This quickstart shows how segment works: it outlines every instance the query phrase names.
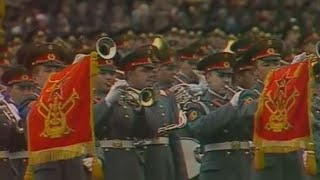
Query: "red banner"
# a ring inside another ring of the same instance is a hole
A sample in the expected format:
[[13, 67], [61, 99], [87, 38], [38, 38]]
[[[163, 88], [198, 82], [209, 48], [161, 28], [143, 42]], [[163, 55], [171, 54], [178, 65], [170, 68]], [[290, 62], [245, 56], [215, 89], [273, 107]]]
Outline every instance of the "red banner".
[[92, 128], [92, 96], [91, 79], [93, 72], [94, 62], [89, 55], [82, 60], [75, 64], [70, 65], [60, 72], [52, 74], [46, 83], [38, 99], [31, 107], [27, 122], [28, 132], [28, 146], [30, 155], [29, 160], [30, 164], [35, 164], [64, 159], [68, 159], [86, 154], [90, 154], [94, 152], [94, 138]]
[[271, 72], [265, 82], [265, 86], [262, 94], [259, 100], [258, 109], [256, 115], [254, 132], [255, 136], [254, 139], [256, 148], [260, 149], [265, 152], [286, 152], [299, 149], [306, 146], [306, 144], [310, 142], [310, 111], [311, 85], [310, 87], [311, 79], [311, 70], [312, 70], [310, 61], [305, 61], [286, 66]]

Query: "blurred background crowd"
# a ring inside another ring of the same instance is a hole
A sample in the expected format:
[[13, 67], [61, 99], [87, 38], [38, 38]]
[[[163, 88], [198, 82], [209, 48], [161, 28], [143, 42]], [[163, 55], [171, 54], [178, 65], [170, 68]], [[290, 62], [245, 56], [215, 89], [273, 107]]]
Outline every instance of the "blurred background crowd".
[[131, 49], [147, 42], [156, 34], [165, 34], [170, 44], [178, 49], [191, 44], [195, 41], [204, 37], [212, 42], [215, 49], [224, 48], [230, 38], [236, 38], [249, 32], [267, 36], [275, 36], [283, 39], [289, 50], [295, 53], [299, 52], [301, 43], [310, 37], [318, 39], [318, 33], [320, 29], [320, 23], [316, 21], [320, 16], [320, 1], [304, 0], [49, 0], [6, 0], [6, 14], [4, 22], [4, 27], [6, 35], [6, 41], [9, 48], [10, 54], [14, 54], [21, 45], [32, 41], [41, 42], [55, 41], [58, 37], [65, 41], [76, 51], [92, 48], [97, 39], [101, 36], [109, 35], [124, 49]]

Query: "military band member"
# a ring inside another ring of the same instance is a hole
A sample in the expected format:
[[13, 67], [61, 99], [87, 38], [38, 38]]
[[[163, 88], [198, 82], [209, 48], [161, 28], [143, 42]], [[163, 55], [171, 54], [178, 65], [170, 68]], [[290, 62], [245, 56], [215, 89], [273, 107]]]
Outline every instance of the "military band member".
[[[32, 76], [40, 91], [48, 79], [51, 73], [57, 72], [65, 66], [65, 62], [68, 62], [68, 59], [64, 59], [66, 52], [60, 46], [53, 44], [44, 44], [40, 45], [37, 45], [33, 48], [29, 55], [24, 64], [27, 68], [31, 69]], [[78, 157], [72, 159], [56, 161], [48, 162], [41, 164], [34, 165], [32, 168], [33, 178], [36, 180], [48, 179], [49, 180], [70, 180], [68, 179], [86, 180], [90, 178], [88, 170], [92, 164], [82, 161], [89, 159], [84, 157]], [[31, 102], [37, 100], [37, 95], [33, 94], [24, 96], [19, 106], [20, 108], [20, 115], [23, 120], [24, 121], [29, 111], [29, 106]]]
[[[28, 73], [23, 67], [12, 67], [3, 74], [1, 79], [3, 84], [7, 87], [6, 93], [9, 97], [3, 100], [8, 106], [13, 116], [16, 120], [17, 125], [13, 134], [12, 135], [12, 140], [10, 146], [10, 158], [13, 164], [16, 171], [17, 180], [22, 180], [24, 176], [26, 170], [28, 157], [27, 155], [25, 139], [24, 130], [21, 123], [21, 119], [18, 113], [18, 108], [17, 110], [16, 104], [20, 103], [23, 97], [29, 94], [32, 94], [35, 86], [35, 84], [32, 78]], [[15, 105], [14, 109], [11, 105]]]
[[[175, 166], [177, 162], [175, 161], [178, 157], [172, 153], [176, 151], [174, 142], [176, 139], [172, 133], [157, 134], [159, 128], [173, 123], [177, 119], [176, 106], [174, 99], [170, 99], [163, 91], [158, 91], [152, 88], [156, 74], [154, 60], [158, 51], [156, 47], [148, 45], [139, 48], [130, 53], [122, 59], [119, 68], [125, 72], [127, 84], [123, 84], [120, 86], [118, 81], [111, 89], [104, 101], [95, 105], [95, 132], [101, 146], [105, 152], [105, 163], [104, 165], [105, 179], [124, 180], [130, 179], [135, 180], [170, 180], [181, 179], [179, 172], [179, 166]], [[138, 100], [142, 89], [149, 87], [155, 91], [156, 101], [150, 106], [143, 105], [144, 103]]]
[[4, 100], [0, 100], [1, 107], [0, 112], [0, 122], [1, 120], [0, 127], [0, 136], [1, 140], [0, 147], [0, 173], [1, 179], [11, 179], [15, 180], [19, 176], [19, 172], [18, 171], [12, 162], [10, 158], [10, 152], [9, 154], [10, 146], [12, 141], [12, 137], [16, 132], [17, 128], [17, 122], [8, 105]]
[[[281, 53], [283, 49], [283, 44], [281, 40], [275, 39], [265, 39], [256, 42], [246, 53], [246, 58], [251, 59], [254, 63], [257, 71], [258, 79], [256, 83], [253, 87], [254, 94], [249, 91], [247, 91], [241, 94], [239, 100], [240, 105], [239, 106], [240, 116], [253, 119], [256, 111], [258, 102], [256, 96], [261, 94], [264, 87], [264, 81], [267, 77], [267, 73], [271, 70], [280, 67]], [[253, 173], [253, 180], [270, 180], [268, 179], [282, 180], [291, 179], [296, 180], [300, 180], [304, 178], [304, 176], [301, 165], [299, 152], [295, 150], [288, 150], [288, 152], [280, 154], [278, 153], [265, 153], [264, 156], [265, 163], [264, 164], [264, 168], [260, 170], [255, 170]]]
[[197, 53], [198, 47], [199, 49], [197, 42], [195, 45], [191, 45], [185, 48], [178, 50], [177, 53], [178, 68], [179, 68], [178, 72], [176, 76], [177, 84], [183, 83], [188, 84], [195, 84], [200, 85], [204, 87], [206, 87], [206, 82], [203, 76], [195, 71], [197, 70], [196, 66], [200, 59], [200, 57]]
[[65, 58], [65, 51], [60, 46], [53, 44], [43, 44], [39, 45], [33, 45], [32, 49], [30, 46], [30, 51], [28, 55], [25, 59], [18, 61], [21, 65], [25, 66], [29, 70], [30, 70], [36, 84], [36, 87], [33, 94], [26, 95], [21, 101], [18, 105], [21, 118], [25, 120], [29, 107], [28, 109], [29, 103], [33, 101], [38, 97], [40, 93], [42, 88], [49, 77], [51, 73], [57, 72], [62, 69], [65, 65], [63, 64], [67, 61]]
[[94, 103], [96, 103], [100, 101], [105, 97], [112, 86], [115, 83], [116, 79], [116, 67], [112, 59], [107, 60], [105, 59], [99, 58], [98, 61], [98, 65], [99, 71], [98, 75], [94, 78]]
[[205, 76], [209, 87], [204, 96], [199, 102], [189, 103], [188, 108], [187, 115], [189, 123], [189, 127], [194, 136], [199, 140], [204, 152], [204, 155], [201, 160], [200, 176], [199, 177], [200, 180], [215, 179], [225, 179], [229, 180], [238, 179], [248, 179], [250, 168], [250, 151], [248, 132], [244, 132], [241, 121], [237, 120], [237, 111], [235, 106], [232, 106], [238, 97], [232, 98], [231, 103], [228, 90], [225, 86], [231, 86], [231, 78], [233, 71], [230, 64], [234, 59], [234, 54], [223, 52], [206, 56], [198, 63], [198, 69], [205, 72]]
[[242, 38], [237, 41], [231, 46], [231, 50], [235, 53], [236, 57], [234, 62], [232, 62], [234, 71], [233, 77], [232, 81], [234, 89], [238, 90], [245, 89], [249, 89], [252, 87], [256, 80], [256, 74], [255, 67], [251, 60], [247, 58], [244, 58], [243, 55], [250, 47], [253, 43], [253, 40], [249, 38]]

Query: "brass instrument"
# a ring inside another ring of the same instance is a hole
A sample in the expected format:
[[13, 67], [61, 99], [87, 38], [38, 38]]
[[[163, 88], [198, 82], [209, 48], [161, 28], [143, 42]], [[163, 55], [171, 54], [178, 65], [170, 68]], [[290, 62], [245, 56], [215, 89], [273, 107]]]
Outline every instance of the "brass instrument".
[[134, 89], [129, 87], [126, 87], [122, 89], [118, 89], [122, 92], [122, 96], [121, 94], [119, 102], [121, 104], [126, 104], [135, 108], [148, 107], [152, 106], [155, 103], [156, 99], [156, 94], [154, 89], [150, 87], [145, 88], [140, 91]]
[[96, 50], [99, 56], [104, 59], [111, 59], [116, 55], [117, 47], [116, 49], [116, 44], [111, 38], [107, 37], [103, 37], [99, 39], [98, 40], [96, 43]]
[[3, 101], [1, 101], [0, 104], [0, 108], [1, 112], [0, 113], [3, 113], [4, 116], [15, 125], [15, 128], [18, 133], [23, 133], [24, 131], [24, 129], [23, 128], [19, 126], [18, 120], [14, 115], [11, 110], [8, 103], [7, 103]]

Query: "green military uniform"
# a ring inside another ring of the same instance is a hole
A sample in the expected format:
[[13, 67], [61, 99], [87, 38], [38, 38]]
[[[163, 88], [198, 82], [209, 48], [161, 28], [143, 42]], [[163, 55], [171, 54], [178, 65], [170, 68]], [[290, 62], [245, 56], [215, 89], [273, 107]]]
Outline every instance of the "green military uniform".
[[[265, 161], [264, 165], [264, 169], [254, 171], [252, 178], [254, 180], [285, 180], [289, 179], [296, 180], [300, 180], [304, 179], [304, 174], [301, 165], [300, 152], [296, 151], [284, 153], [265, 153], [264, 156]], [[282, 47], [280, 42], [276, 40], [265, 39], [259, 41], [250, 48], [246, 53], [245, 58], [251, 59], [253, 61], [280, 61], [280, 52]], [[257, 80], [256, 84], [253, 86], [252, 91], [246, 91], [242, 93], [239, 99], [239, 104], [240, 117], [249, 118], [253, 119], [256, 111], [258, 102], [257, 95], [260, 95], [264, 87], [262, 80]], [[250, 103], [246, 103], [248, 98], [255, 100]]]
[[[189, 127], [194, 136], [199, 140], [204, 153], [204, 155], [201, 160], [200, 176], [199, 177], [200, 180], [223, 179], [229, 180], [244, 179], [242, 180], [249, 179], [250, 173], [251, 154], [250, 151], [250, 133], [247, 128], [245, 123], [238, 119], [238, 111], [229, 103], [229, 99], [227, 96], [223, 96], [209, 89], [201, 99], [199, 102], [189, 103], [187, 114]], [[230, 60], [233, 60], [234, 56], [229, 53], [218, 53], [216, 54], [210, 55], [201, 60], [198, 66], [199, 70], [207, 72], [216, 71], [222, 73], [231, 73]]]
[[[129, 85], [120, 88], [120, 94], [115, 101], [111, 102], [106, 101], [102, 101], [95, 105], [94, 109], [95, 129], [95, 133], [100, 145], [104, 150], [104, 154], [106, 163], [104, 165], [105, 179], [122, 180], [174, 180], [178, 179], [185, 180], [179, 154], [178, 139], [177, 135], [173, 132], [166, 133], [161, 135], [157, 133], [158, 129], [173, 123], [177, 118], [177, 109], [175, 99], [162, 91], [155, 90], [157, 100], [151, 107], [136, 107], [136, 101], [135, 97], [139, 96], [140, 90], [134, 88]], [[156, 68], [152, 61], [155, 57], [156, 51], [154, 46], [143, 46], [132, 52], [123, 58], [118, 66], [126, 72], [131, 71], [137, 66], [141, 66], [147, 68]]]

